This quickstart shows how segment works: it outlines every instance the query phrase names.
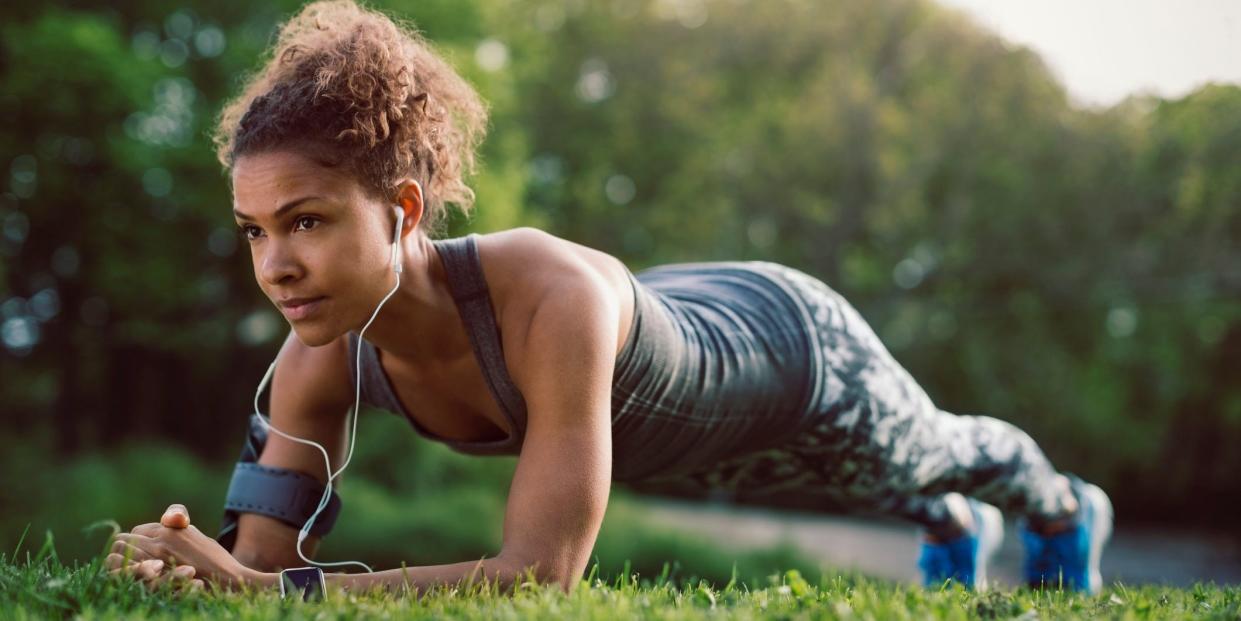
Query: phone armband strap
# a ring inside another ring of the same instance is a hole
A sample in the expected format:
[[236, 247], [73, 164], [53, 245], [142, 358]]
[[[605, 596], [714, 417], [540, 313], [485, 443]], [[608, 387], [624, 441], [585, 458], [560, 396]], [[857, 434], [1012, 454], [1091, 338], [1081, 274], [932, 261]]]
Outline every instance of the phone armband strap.
[[[220, 534], [215, 537], [223, 547], [231, 552], [235, 544], [238, 516], [242, 513], [255, 513], [272, 517], [299, 529], [309, 520], [322, 500], [325, 486], [308, 474], [290, 469], [261, 465], [257, 463], [267, 439], [267, 430], [256, 414], [251, 414], [249, 432], [234, 471], [226, 497]], [[336, 492], [332, 490], [328, 503], [316, 519], [308, 533], [320, 537], [330, 532], [339, 514], [342, 502]]]

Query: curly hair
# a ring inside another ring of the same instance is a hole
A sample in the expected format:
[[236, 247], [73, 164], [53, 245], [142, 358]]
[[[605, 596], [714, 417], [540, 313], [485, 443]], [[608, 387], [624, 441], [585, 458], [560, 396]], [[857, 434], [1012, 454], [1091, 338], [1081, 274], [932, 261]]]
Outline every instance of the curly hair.
[[241, 93], [223, 108], [213, 136], [219, 161], [228, 172], [240, 156], [282, 148], [297, 148], [327, 167], [348, 166], [374, 197], [392, 202], [396, 180], [410, 175], [424, 187], [423, 229], [430, 235], [438, 234], [446, 218], [446, 203], [453, 203], [465, 215], [472, 209], [475, 196], [463, 179], [476, 171], [476, 149], [486, 133], [488, 107], [469, 83], [459, 75], [412, 26], [399, 25], [384, 14], [361, 7], [351, 0], [329, 0], [310, 3], [280, 27], [277, 39], [262, 67], [248, 79]]

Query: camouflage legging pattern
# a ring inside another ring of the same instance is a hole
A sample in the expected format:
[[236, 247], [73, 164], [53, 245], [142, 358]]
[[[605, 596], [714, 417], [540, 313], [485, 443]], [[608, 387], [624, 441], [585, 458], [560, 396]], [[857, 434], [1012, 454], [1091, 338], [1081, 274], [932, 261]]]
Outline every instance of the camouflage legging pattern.
[[797, 290], [812, 312], [828, 381], [819, 409], [822, 421], [784, 445], [739, 456], [702, 471], [673, 480], [651, 482], [657, 485], [759, 496], [770, 493], [824, 496], [838, 506], [907, 519], [936, 532], [956, 524], [946, 496], [953, 491], [997, 506], [1004, 512], [1038, 522], [1066, 515], [1073, 502], [1068, 479], [1057, 472], [1029, 434], [1007, 422], [987, 416], [954, 414], [937, 408], [926, 393], [888, 351], [861, 315], [839, 294], [819, 280], [792, 268], [776, 266], [789, 284]]

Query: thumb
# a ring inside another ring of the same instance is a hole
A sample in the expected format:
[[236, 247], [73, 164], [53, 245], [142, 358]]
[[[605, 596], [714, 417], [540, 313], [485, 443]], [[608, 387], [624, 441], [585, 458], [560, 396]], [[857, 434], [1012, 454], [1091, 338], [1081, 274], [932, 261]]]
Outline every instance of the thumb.
[[182, 529], [187, 528], [190, 524], [190, 517], [187, 508], [181, 504], [171, 504], [161, 518], [160, 522], [165, 527]]

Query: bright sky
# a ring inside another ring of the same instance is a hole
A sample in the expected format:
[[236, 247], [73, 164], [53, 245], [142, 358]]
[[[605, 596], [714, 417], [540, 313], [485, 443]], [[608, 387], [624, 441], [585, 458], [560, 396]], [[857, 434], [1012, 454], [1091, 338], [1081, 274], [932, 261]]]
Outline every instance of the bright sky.
[[938, 0], [941, 4], [964, 10], [981, 24], [1006, 39], [1035, 49], [1058, 76], [1078, 104], [1112, 105], [1131, 93], [1152, 92], [1164, 97], [1179, 97], [1208, 82], [1241, 83], [1241, 0]]

